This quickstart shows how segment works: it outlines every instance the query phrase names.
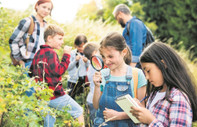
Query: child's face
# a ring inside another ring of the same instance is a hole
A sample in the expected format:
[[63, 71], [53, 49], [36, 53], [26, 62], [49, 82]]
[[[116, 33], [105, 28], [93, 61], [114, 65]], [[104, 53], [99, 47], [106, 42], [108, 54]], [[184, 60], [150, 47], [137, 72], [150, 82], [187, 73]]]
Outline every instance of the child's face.
[[151, 63], [141, 63], [142, 67], [142, 68], [144, 71], [146, 78], [150, 83], [156, 87], [162, 86], [164, 82], [163, 76], [161, 70], [155, 65], [157, 64]]
[[84, 45], [84, 41], [83, 43], [79, 45], [75, 45], [75, 49], [76, 48], [78, 52], [83, 53]]
[[111, 70], [117, 69], [119, 67], [125, 63], [124, 60], [124, 55], [126, 55], [122, 52], [118, 51], [113, 47], [106, 47], [105, 49], [104, 47], [101, 51], [102, 58], [104, 62], [105, 65]]
[[63, 40], [63, 36], [58, 34], [53, 37], [50, 37], [50, 46], [55, 49], [60, 49], [63, 43], [64, 43]]
[[52, 5], [51, 2], [46, 2], [44, 3], [43, 3], [39, 5], [36, 6], [37, 12], [37, 14], [43, 18], [49, 15], [51, 12]]

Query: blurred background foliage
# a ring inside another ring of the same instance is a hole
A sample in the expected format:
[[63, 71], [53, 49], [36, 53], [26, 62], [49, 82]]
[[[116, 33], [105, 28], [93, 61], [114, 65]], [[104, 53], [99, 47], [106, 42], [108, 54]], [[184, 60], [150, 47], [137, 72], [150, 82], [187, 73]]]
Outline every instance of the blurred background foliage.
[[[195, 78], [197, 77], [197, 9], [197, 1], [193, 0], [182, 0], [180, 1], [170, 0], [161, 1], [153, 0], [102, 0], [99, 4], [97, 0], [91, 0], [88, 4], [84, 4], [80, 9], [77, 14], [76, 18], [73, 22], [69, 23], [61, 24], [53, 20], [49, 17], [46, 18], [47, 22], [52, 24], [56, 24], [62, 27], [65, 32], [64, 45], [68, 45], [73, 46], [74, 40], [78, 33], [84, 33], [87, 37], [89, 42], [95, 42], [99, 43], [102, 38], [107, 34], [112, 31], [116, 31], [122, 34], [122, 30], [123, 30], [114, 18], [112, 14], [114, 7], [118, 4], [123, 3], [128, 5], [132, 11], [132, 15], [135, 15], [143, 21], [150, 28], [157, 39], [169, 44], [177, 50], [177, 51], [186, 62], [189, 67]], [[13, 106], [11, 102], [16, 98], [10, 98], [13, 96], [19, 97], [19, 94], [11, 92], [10, 93], [10, 89], [16, 90], [15, 86], [16, 86], [15, 82], [17, 81], [17, 85], [22, 85], [28, 83], [27, 79], [23, 76], [20, 68], [13, 67], [13, 66], [9, 57], [10, 50], [8, 41], [13, 31], [18, 24], [21, 19], [30, 15], [33, 11], [33, 6], [29, 6], [29, 8], [23, 12], [4, 8], [0, 8], [0, 71], [1, 69], [0, 76], [0, 117], [4, 111], [7, 115], [9, 110], [14, 110], [14, 112], [10, 114], [13, 116], [20, 116], [25, 114], [22, 112], [18, 112], [22, 114], [17, 114], [18, 110], [18, 107], [14, 107], [10, 108], [9, 106]], [[27, 124], [31, 118], [26, 117], [23, 119], [16, 119], [12, 116], [13, 120], [18, 120], [18, 124], [22, 123]], [[71, 122], [74, 125], [78, 126], [71, 117], [64, 114], [65, 119], [66, 117], [65, 123]], [[31, 123], [35, 126], [42, 124], [42, 120], [40, 116], [34, 116], [38, 123]], [[22, 109], [26, 108], [31, 105], [32, 105], [32, 101], [24, 102], [26, 107], [21, 107]], [[15, 103], [20, 105], [23, 98], [19, 98]], [[66, 73], [63, 79], [63, 83], [66, 84]], [[62, 56], [62, 49], [58, 51], [58, 55]], [[4, 88], [5, 84], [8, 86], [9, 90]], [[20, 86], [25, 89], [27, 89], [27, 87]], [[39, 104], [37, 101], [34, 105]], [[193, 126], [197, 126], [195, 122]], [[82, 97], [83, 100], [86, 97]], [[61, 113], [58, 114], [61, 116]]]
[[[170, 39], [173, 39], [173, 44], [177, 44], [177, 46], [181, 46], [183, 45], [187, 50], [189, 47], [192, 55], [189, 55], [189, 58], [193, 60], [197, 57], [197, 36], [196, 38], [197, 32], [197, 1], [195, 0], [167, 0], [163, 1], [159, 0], [101, 0], [101, 5], [100, 9], [99, 7], [96, 3], [97, 0], [92, 0], [91, 2], [82, 6], [80, 10], [77, 15], [78, 18], [82, 18], [87, 19], [87, 18], [95, 20], [102, 19], [103, 22], [112, 23], [117, 23], [114, 19], [112, 13], [115, 6], [121, 3], [123, 3], [129, 6], [132, 12], [132, 15], [134, 15], [141, 19], [153, 32], [155, 36], [161, 40], [161, 41], [166, 42]], [[181, 45], [178, 43], [182, 41]], [[89, 7], [91, 11], [89, 11]], [[181, 47], [177, 47], [175, 48], [179, 48]]]

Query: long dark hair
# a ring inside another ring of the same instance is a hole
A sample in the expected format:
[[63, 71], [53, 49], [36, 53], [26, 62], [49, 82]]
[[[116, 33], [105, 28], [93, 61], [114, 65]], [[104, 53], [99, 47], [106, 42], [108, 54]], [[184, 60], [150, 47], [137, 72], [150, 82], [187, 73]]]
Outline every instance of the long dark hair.
[[112, 32], [110, 33], [105, 37], [104, 37], [100, 43], [100, 49], [99, 47], [100, 53], [102, 52], [102, 48], [107, 47], [114, 47], [116, 50], [121, 52], [122, 51], [126, 48], [127, 48], [127, 51], [128, 49], [126, 56], [125, 54], [124, 59], [125, 63], [129, 65], [131, 62], [131, 51], [127, 45], [125, 40], [123, 36], [120, 33], [116, 32]]
[[[186, 94], [190, 101], [193, 112], [193, 121], [197, 120], [197, 104], [196, 85], [197, 85], [193, 76], [189, 69], [182, 58], [177, 54], [175, 50], [166, 44], [165, 44], [161, 42], [154, 42], [146, 48], [143, 52], [140, 57], [140, 62], [142, 63], [146, 63], [148, 62], [156, 64], [156, 65], [161, 71], [164, 79], [164, 83], [166, 83], [167, 87], [165, 98], [169, 101], [169, 98], [170, 90], [174, 87], [178, 89]], [[148, 81], [147, 88], [147, 95], [150, 96], [150, 93], [153, 92], [157, 91], [159, 88], [155, 88], [153, 85], [152, 87]]]

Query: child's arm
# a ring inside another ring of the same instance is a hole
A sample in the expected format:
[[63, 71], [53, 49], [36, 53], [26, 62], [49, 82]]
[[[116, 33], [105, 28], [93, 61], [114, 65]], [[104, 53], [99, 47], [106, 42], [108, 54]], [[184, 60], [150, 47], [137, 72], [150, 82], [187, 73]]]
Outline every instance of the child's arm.
[[67, 70], [69, 71], [73, 69], [75, 66], [76, 68], [76, 63], [78, 62], [78, 58], [77, 57], [79, 56], [76, 56], [76, 52], [72, 51], [74, 52], [71, 52], [71, 56], [69, 65]]
[[[168, 117], [169, 121], [169, 125], [168, 126], [178, 127], [179, 126], [192, 126], [192, 109], [190, 105], [189, 98], [188, 100], [187, 96], [182, 94], [181, 96], [180, 94], [175, 96], [172, 99], [173, 101], [169, 108], [168, 113], [169, 113]], [[153, 125], [160, 126], [165, 126], [157, 119], [155, 119], [150, 125], [151, 126], [155, 126]], [[161, 115], [163, 114], [161, 113], [160, 113]]]
[[[130, 119], [128, 115], [124, 112], [119, 112], [112, 109], [105, 108], [104, 112], [103, 110], [104, 119], [106, 120], [110, 119], [110, 121], [119, 120]], [[114, 119], [111, 119], [112, 118]]]
[[99, 104], [100, 98], [102, 94], [101, 89], [100, 91], [100, 86], [102, 79], [101, 73], [99, 72], [95, 72], [93, 79], [95, 85], [93, 99], [93, 105], [95, 109], [98, 109], [99, 108]]
[[57, 77], [59, 77], [63, 75], [67, 69], [70, 62], [70, 53], [69, 55], [71, 48], [72, 47], [66, 46], [64, 48], [64, 53], [61, 61], [60, 63], [57, 55], [54, 51], [54, 53], [49, 53], [50, 57], [49, 55], [48, 59], [49, 57], [48, 62], [49, 69], [51, 74]]
[[[142, 100], [145, 96], [146, 90], [146, 86], [143, 86], [141, 87], [137, 90], [138, 100]], [[142, 101], [141, 103], [143, 106], [144, 108], [145, 106], [145, 101]]]

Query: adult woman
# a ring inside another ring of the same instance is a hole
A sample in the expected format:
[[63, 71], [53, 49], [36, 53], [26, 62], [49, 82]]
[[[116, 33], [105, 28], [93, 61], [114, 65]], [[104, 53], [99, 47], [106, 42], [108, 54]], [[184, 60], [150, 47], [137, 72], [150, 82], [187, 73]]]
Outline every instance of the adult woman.
[[[53, 8], [53, 4], [52, 4], [51, 0], [38, 0], [35, 6], [36, 15], [31, 15], [31, 17], [27, 17], [21, 20], [18, 26], [17, 26], [9, 40], [10, 50], [11, 48], [11, 53], [12, 57], [22, 65], [24, 66], [22, 67], [29, 67], [36, 52], [37, 51], [39, 50], [40, 46], [41, 45], [45, 44], [43, 34], [45, 29], [47, 25], [46, 21], [43, 19], [47, 16], [50, 15]], [[33, 31], [34, 32], [30, 35], [28, 35], [28, 30], [31, 24], [34, 26]], [[25, 42], [28, 36], [29, 36], [29, 40], [28, 44], [26, 43]], [[32, 24], [31, 21], [31, 20], [33, 20]]]

